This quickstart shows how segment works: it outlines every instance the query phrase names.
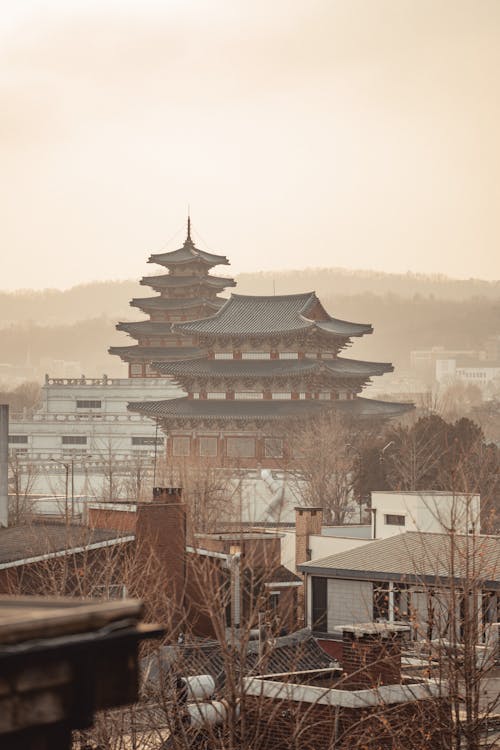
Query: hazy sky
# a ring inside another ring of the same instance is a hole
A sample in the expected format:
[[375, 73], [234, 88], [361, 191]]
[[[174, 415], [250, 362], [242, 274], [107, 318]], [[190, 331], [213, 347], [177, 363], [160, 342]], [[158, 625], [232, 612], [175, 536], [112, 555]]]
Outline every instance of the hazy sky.
[[0, 189], [2, 258], [0, 288], [63, 287], [95, 279], [132, 278], [157, 269], [144, 263], [148, 253], [177, 247], [182, 242], [188, 202], [200, 246], [230, 255], [233, 272], [290, 267], [337, 266], [500, 278], [500, 1], [494, 0], [201, 0], [2, 0], [0, 22]]

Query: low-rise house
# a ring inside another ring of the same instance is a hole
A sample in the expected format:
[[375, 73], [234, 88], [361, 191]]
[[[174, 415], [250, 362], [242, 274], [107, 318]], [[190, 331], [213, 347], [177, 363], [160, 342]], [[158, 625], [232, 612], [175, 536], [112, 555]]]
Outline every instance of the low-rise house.
[[[414, 638], [460, 638], [469, 617], [475, 617], [483, 630], [487, 630], [488, 624], [498, 622], [500, 609], [500, 537], [475, 534], [435, 533], [410, 531], [405, 533], [374, 541], [358, 549], [353, 549], [299, 565], [299, 571], [305, 575], [306, 622], [315, 632], [332, 633], [336, 627], [347, 623], [372, 621], [407, 622], [411, 624]], [[469, 602], [464, 601], [468, 591]], [[457, 632], [451, 633], [453, 626]]]

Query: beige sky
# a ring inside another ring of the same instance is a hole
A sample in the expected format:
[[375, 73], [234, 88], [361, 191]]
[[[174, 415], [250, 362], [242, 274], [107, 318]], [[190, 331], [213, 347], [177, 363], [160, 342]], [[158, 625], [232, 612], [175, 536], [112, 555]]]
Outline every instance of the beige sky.
[[200, 245], [231, 256], [232, 272], [313, 266], [334, 266], [500, 278], [500, 2], [496, 0], [172, 0], [60, 0], [3, 0], [0, 33], [0, 184], [2, 262], [0, 288], [63, 287], [95, 279], [134, 278], [144, 273], [146, 254], [180, 245], [188, 202]]

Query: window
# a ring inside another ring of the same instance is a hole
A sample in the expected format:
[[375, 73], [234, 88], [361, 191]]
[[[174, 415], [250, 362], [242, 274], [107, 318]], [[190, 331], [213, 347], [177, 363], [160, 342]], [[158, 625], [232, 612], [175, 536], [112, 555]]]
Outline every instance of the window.
[[142, 365], [140, 364], [131, 364], [130, 367], [130, 373], [132, 377], [135, 376], [142, 376]]
[[145, 371], [146, 371], [146, 375], [152, 377], [157, 377], [159, 376], [158, 371], [149, 364], [146, 364]]
[[258, 400], [263, 398], [263, 392], [235, 392], [234, 395], [235, 400]]
[[233, 353], [231, 352], [214, 352], [214, 359], [221, 360], [233, 359]]
[[269, 360], [271, 356], [269, 352], [242, 352], [242, 360]]
[[384, 514], [384, 521], [385, 525], [405, 526], [405, 515], [388, 514]]
[[87, 445], [87, 436], [71, 435], [62, 436], [62, 445]]
[[27, 444], [28, 442], [28, 436], [26, 435], [9, 435], [8, 440], [9, 443], [23, 444]]
[[216, 437], [199, 437], [199, 455], [202, 457], [216, 457], [218, 452], [217, 447], [217, 442], [218, 442]]
[[208, 400], [209, 399], [217, 399], [221, 400], [226, 398], [226, 393], [224, 392], [207, 392], [206, 396]]
[[76, 400], [76, 409], [87, 409], [102, 408], [102, 404], [101, 400]]
[[164, 441], [164, 437], [153, 438], [155, 437], [132, 437], [131, 440], [133, 446], [146, 446], [163, 445]]
[[272, 392], [271, 396], [273, 400], [290, 400], [291, 398], [291, 392]]
[[298, 359], [298, 352], [279, 352], [279, 359], [289, 359], [287, 360], [294, 359]]
[[269, 438], [265, 438], [264, 443], [264, 454], [266, 458], [283, 458], [283, 440], [280, 438], [271, 437]]
[[255, 457], [256, 450], [255, 449], [255, 439], [247, 437], [228, 437], [226, 441], [226, 453], [228, 457], [243, 458], [251, 458]]
[[184, 457], [190, 455], [190, 438], [186, 436], [184, 437], [176, 437], [172, 438], [172, 452], [173, 456], [178, 457]]
[[301, 400], [305, 400], [306, 398], [306, 393], [304, 392], [300, 392], [299, 395], [299, 399]]
[[330, 400], [331, 398], [331, 393], [329, 392], [319, 392], [319, 394], [318, 395], [320, 400]]
[[311, 626], [313, 631], [320, 632], [327, 632], [327, 578], [311, 577], [312, 591], [312, 619]]

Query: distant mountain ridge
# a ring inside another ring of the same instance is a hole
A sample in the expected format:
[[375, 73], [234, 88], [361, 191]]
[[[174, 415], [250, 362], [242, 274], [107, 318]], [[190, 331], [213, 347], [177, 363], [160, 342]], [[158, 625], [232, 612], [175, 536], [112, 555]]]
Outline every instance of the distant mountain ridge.
[[[429, 276], [418, 274], [394, 274], [363, 270], [355, 271], [339, 268], [307, 268], [302, 270], [244, 273], [236, 277], [237, 292], [248, 294], [286, 294], [314, 290], [322, 298], [326, 296], [331, 300], [337, 297], [369, 294], [383, 296], [392, 295], [406, 299], [418, 296], [452, 301], [469, 300], [473, 298], [483, 298], [491, 301], [500, 299], [500, 281], [489, 281], [477, 279], [459, 280], [443, 276]], [[129, 299], [136, 296], [144, 296], [144, 290], [136, 280], [94, 282], [78, 285], [67, 290], [48, 289], [40, 290], [21, 290], [10, 292], [0, 291], [0, 327], [29, 320], [41, 325], [71, 324], [81, 320], [92, 319], [101, 316], [131, 320], [137, 318], [138, 313], [128, 306]]]

